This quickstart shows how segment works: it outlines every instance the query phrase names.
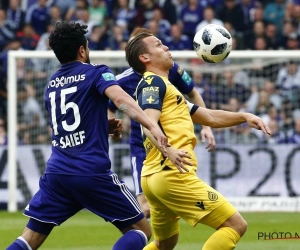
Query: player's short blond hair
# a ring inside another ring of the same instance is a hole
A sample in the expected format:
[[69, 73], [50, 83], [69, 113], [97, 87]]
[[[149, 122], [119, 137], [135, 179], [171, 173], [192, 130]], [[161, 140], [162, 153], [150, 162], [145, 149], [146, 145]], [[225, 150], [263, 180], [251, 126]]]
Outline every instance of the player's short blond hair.
[[148, 33], [152, 35], [152, 34], [149, 30], [145, 28], [138, 27], [134, 29], [131, 34], [129, 38], [129, 42], [130, 41], [134, 38], [139, 34], [144, 33]]

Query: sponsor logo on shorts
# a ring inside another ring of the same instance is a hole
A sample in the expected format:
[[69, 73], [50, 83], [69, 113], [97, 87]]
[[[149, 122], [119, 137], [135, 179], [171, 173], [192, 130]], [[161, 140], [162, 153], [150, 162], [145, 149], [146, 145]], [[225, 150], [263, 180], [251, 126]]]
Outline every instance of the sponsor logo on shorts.
[[208, 192], [208, 196], [209, 200], [214, 201], [216, 201], [218, 198], [218, 196], [215, 192], [207, 191]]

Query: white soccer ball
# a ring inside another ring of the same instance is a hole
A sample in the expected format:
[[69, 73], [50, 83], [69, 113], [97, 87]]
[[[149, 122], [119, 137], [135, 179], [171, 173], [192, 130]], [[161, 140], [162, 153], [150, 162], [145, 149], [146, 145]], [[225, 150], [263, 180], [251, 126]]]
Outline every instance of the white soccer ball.
[[193, 43], [194, 49], [198, 57], [204, 61], [210, 63], [218, 63], [222, 61], [230, 54], [232, 47], [232, 38], [230, 34], [227, 29], [222, 26], [213, 24], [209, 24], [200, 29], [195, 35]]

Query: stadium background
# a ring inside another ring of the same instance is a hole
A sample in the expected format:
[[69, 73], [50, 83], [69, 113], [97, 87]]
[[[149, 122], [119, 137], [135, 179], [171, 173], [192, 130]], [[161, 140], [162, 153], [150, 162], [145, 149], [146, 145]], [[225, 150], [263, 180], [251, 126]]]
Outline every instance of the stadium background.
[[[299, 51], [300, 19], [300, 1], [296, 1], [208, 0], [174, 0], [156, 1], [149, 0], [133, 1], [121, 0], [117, 1], [53, 0], [23, 1], [13, 0], [9, 1], [1, 0], [0, 5], [0, 145], [0, 209], [7, 209], [8, 192], [7, 137], [7, 126], [8, 52], [12, 50], [19, 51], [48, 51], [47, 38], [57, 20], [70, 20], [86, 23], [91, 31], [87, 35], [89, 41], [91, 52], [124, 50], [130, 32], [137, 26], [146, 27], [174, 51], [192, 50], [192, 38], [196, 30], [214, 15], [213, 23], [223, 24], [230, 32], [233, 38], [233, 51], [245, 51], [245, 58], [235, 59], [230, 57], [221, 64], [215, 65], [205, 64], [195, 57], [175, 59], [192, 77], [208, 108], [217, 108], [233, 111], [249, 111], [261, 116], [273, 130], [273, 136], [265, 137], [243, 125], [228, 129], [219, 129], [213, 130], [218, 147], [214, 153], [206, 153], [204, 144], [198, 143], [196, 150], [201, 169], [200, 176], [226, 195], [237, 199], [235, 204], [247, 211], [266, 210], [299, 211], [299, 167], [300, 119], [300, 76], [299, 57], [291, 59], [275, 55], [279, 51]], [[43, 171], [49, 152], [51, 141], [43, 101], [44, 88], [49, 77], [59, 66], [56, 60], [47, 58], [38, 59], [34, 57], [30, 59], [17, 58], [16, 76], [17, 80], [17, 121], [18, 167], [17, 171], [18, 209], [22, 209], [37, 188], [37, 178]], [[252, 229], [251, 241], [258, 241], [255, 234], [261, 229], [267, 231], [297, 231], [295, 224], [299, 216], [295, 213], [282, 214], [248, 214], [258, 225]], [[111, 155], [115, 171], [133, 188], [130, 175], [128, 140], [130, 129], [130, 120], [121, 113], [117, 116], [122, 118], [124, 130], [122, 142], [117, 144], [111, 142]], [[93, 58], [92, 63], [107, 63], [117, 75], [128, 66], [123, 57], [115, 59]], [[14, 219], [2, 211], [0, 217], [7, 220], [0, 229], [0, 234], [12, 238], [19, 234], [13, 230], [21, 230], [24, 225], [10, 226], [11, 231], [4, 230]], [[289, 243], [292, 247], [282, 248], [284, 244], [278, 243], [266, 248], [262, 245], [256, 246], [249, 243], [244, 249], [298, 249], [294, 243]], [[252, 205], [241, 203], [241, 197], [262, 198], [259, 209]], [[267, 59], [263, 57], [249, 58], [246, 53], [262, 51], [267, 50], [275, 56]], [[271, 227], [265, 228], [255, 219], [255, 215]], [[198, 136], [202, 127], [195, 125], [195, 130]], [[88, 215], [85, 220], [93, 222], [94, 218]], [[87, 228], [87, 234], [93, 226]], [[191, 247], [179, 249], [197, 249]], [[183, 237], [188, 240], [188, 234]]]
[[[5, 128], [7, 120], [7, 66], [8, 50], [25, 50], [36, 51], [49, 50], [47, 39], [56, 21], [63, 20], [71, 20], [87, 24], [90, 31], [87, 35], [91, 51], [112, 50], [124, 50], [128, 36], [134, 27], [143, 26], [149, 29], [173, 50], [192, 50], [192, 38], [196, 30], [214, 13], [215, 18], [210, 22], [223, 24], [230, 32], [234, 41], [233, 50], [298, 50], [300, 30], [300, 3], [296, 1], [263, 1], [243, 0], [239, 1], [229, 0], [224, 1], [216, 0], [167, 0], [156, 2], [152, 0], [133, 1], [125, 0], [69, 0], [65, 1], [45, 0], [34, 1], [2, 0], [0, 13], [0, 75], [0, 106], [1, 144], [6, 145]], [[181, 64], [191, 75], [208, 108], [218, 108], [234, 111], [249, 111], [261, 116], [267, 121], [275, 133], [272, 137], [266, 138], [254, 133], [243, 125], [229, 130], [218, 129], [214, 131], [217, 143], [299, 143], [298, 135], [300, 128], [299, 113], [300, 107], [300, 71], [298, 60], [281, 60], [248, 64], [238, 68], [233, 65], [225, 70], [213, 68], [202, 70], [204, 66], [197, 58]], [[47, 117], [43, 113], [43, 88], [42, 84], [59, 65], [54, 61], [19, 60], [17, 76], [18, 84], [18, 100], [22, 103], [30, 102], [25, 98], [34, 99], [40, 107], [39, 113], [26, 117], [26, 107], [20, 110], [18, 123], [19, 144], [38, 144], [49, 142], [49, 134], [45, 125]], [[123, 141], [125, 144], [129, 133], [128, 121], [124, 120], [124, 132]], [[112, 67], [117, 75], [127, 66], [124, 61], [122, 66]], [[233, 62], [226, 60], [225, 66]], [[198, 134], [200, 127], [195, 126]], [[26, 12], [19, 7], [26, 8]]]

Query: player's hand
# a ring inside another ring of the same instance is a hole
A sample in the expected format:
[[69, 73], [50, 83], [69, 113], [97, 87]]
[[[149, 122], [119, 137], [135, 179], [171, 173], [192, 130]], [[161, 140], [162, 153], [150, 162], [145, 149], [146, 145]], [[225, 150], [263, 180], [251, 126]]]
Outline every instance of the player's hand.
[[187, 165], [192, 166], [193, 164], [186, 159], [191, 159], [191, 157], [186, 150], [176, 149], [172, 148], [174, 147], [169, 147], [167, 148], [168, 158], [172, 163], [176, 166], [180, 173], [189, 172], [189, 169], [184, 165]]
[[214, 150], [216, 145], [215, 139], [213, 134], [211, 128], [207, 126], [202, 126], [201, 135], [201, 139], [202, 143], [206, 143], [205, 142], [207, 138], [207, 143], [206, 150], [207, 148], [209, 153], [210, 152]]
[[120, 141], [122, 138], [122, 121], [121, 119], [111, 118], [113, 119], [108, 119], [109, 133], [110, 138], [114, 141]]
[[167, 147], [170, 147], [170, 145], [167, 138], [163, 133], [159, 127], [158, 125], [154, 126], [150, 131], [150, 132], [157, 141], [160, 148], [161, 149], [164, 156], [167, 157]]
[[249, 113], [247, 116], [247, 122], [249, 126], [258, 130], [262, 130], [263, 133], [268, 135], [272, 135], [272, 132], [268, 126], [262, 119], [255, 115]]

